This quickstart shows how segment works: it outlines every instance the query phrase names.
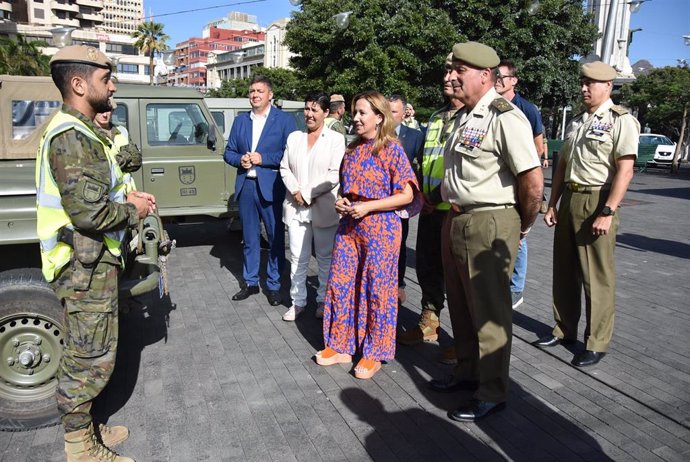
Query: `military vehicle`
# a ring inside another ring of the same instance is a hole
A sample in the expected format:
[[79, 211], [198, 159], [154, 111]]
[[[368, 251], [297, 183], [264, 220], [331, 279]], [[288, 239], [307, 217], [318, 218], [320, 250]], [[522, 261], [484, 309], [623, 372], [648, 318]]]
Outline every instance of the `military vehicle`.
[[[63, 314], [59, 303], [41, 275], [36, 231], [34, 174], [37, 148], [44, 127], [61, 105], [61, 96], [49, 77], [0, 76], [0, 253], [0, 406], [0, 429], [18, 431], [58, 423], [54, 396], [55, 378], [63, 343]], [[115, 123], [126, 127], [133, 142], [142, 149], [144, 166], [133, 175], [138, 189], [156, 195], [160, 217], [174, 217], [178, 220], [190, 220], [200, 216], [227, 217], [237, 214], [237, 206], [233, 199], [235, 170], [223, 161], [224, 138], [199, 92], [189, 89], [120, 84], [115, 96], [118, 104], [113, 117]], [[121, 285], [121, 291], [134, 295], [156, 288], [159, 276], [158, 251], [168, 252], [170, 246], [159, 219], [153, 216], [146, 219], [139, 235], [142, 253]]]

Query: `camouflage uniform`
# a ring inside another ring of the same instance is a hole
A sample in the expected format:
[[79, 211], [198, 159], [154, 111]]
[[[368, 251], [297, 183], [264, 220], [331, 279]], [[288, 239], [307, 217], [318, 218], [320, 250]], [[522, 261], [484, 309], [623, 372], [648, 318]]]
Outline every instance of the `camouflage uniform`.
[[[129, 142], [129, 143], [121, 147], [119, 151], [116, 155], [117, 162], [122, 171], [126, 173], [129, 173], [137, 171], [141, 168], [142, 162], [142, 155], [141, 151], [136, 144]], [[111, 129], [107, 132], [110, 139], [114, 142], [117, 137], [122, 133], [117, 126], [113, 125]]]
[[[115, 203], [107, 197], [111, 186], [110, 166], [102, 146], [72, 128], [54, 137], [50, 146], [49, 166], [59, 188], [63, 207], [70, 217], [75, 228], [73, 237], [75, 256], [51, 284], [65, 309], [66, 340], [58, 374], [57, 400], [66, 432], [75, 431], [89, 426], [91, 419], [90, 411], [92, 402], [106, 386], [114, 368], [118, 337], [118, 276], [121, 260], [109, 252], [102, 243], [102, 232], [133, 226], [139, 222], [135, 205]], [[104, 132], [82, 114], [66, 105], [61, 110], [78, 118], [101, 139], [111, 144]]]

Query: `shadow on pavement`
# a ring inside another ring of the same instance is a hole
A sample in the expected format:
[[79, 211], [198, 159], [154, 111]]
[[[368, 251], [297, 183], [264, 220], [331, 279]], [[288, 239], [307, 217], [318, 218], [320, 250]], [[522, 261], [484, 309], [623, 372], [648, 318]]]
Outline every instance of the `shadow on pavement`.
[[[112, 377], [102, 394], [94, 401], [92, 413], [96, 422], [107, 422], [110, 416], [116, 413], [128, 402], [135, 388], [140, 367], [142, 350], [147, 346], [162, 340], [167, 343], [170, 312], [176, 309], [176, 305], [172, 303], [169, 296], [165, 296], [160, 300], [157, 290], [143, 296], [120, 303], [119, 330], [119, 337], [115, 368]], [[123, 309], [128, 312], [123, 313]]]
[[686, 259], [690, 259], [690, 245], [673, 240], [660, 239], [636, 234], [622, 233], [617, 236], [617, 246], [624, 247], [633, 250], [653, 252]]

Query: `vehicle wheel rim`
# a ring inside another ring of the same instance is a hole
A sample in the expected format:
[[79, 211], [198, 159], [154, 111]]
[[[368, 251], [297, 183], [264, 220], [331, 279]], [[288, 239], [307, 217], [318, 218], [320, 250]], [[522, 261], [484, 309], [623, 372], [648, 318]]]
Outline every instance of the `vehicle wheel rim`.
[[29, 313], [19, 313], [0, 319], [0, 378], [0, 399], [6, 399], [16, 402], [30, 402], [45, 398], [54, 394], [55, 386], [54, 380], [56, 376], [62, 351], [64, 339], [64, 330], [59, 322], [44, 315]]

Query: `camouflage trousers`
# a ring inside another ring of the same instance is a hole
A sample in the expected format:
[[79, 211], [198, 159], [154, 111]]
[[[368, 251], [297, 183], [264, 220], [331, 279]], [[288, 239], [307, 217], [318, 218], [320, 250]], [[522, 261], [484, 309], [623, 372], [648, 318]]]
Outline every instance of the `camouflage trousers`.
[[66, 336], [61, 360], [57, 375], [58, 383], [56, 395], [59, 410], [62, 415], [62, 422], [66, 433], [87, 427], [92, 421], [90, 412], [93, 400], [102, 392], [111, 377], [115, 364], [118, 336], [118, 275], [119, 267], [110, 263], [98, 262], [93, 269], [87, 269], [75, 261], [68, 266], [51, 285], [64, 308]]

